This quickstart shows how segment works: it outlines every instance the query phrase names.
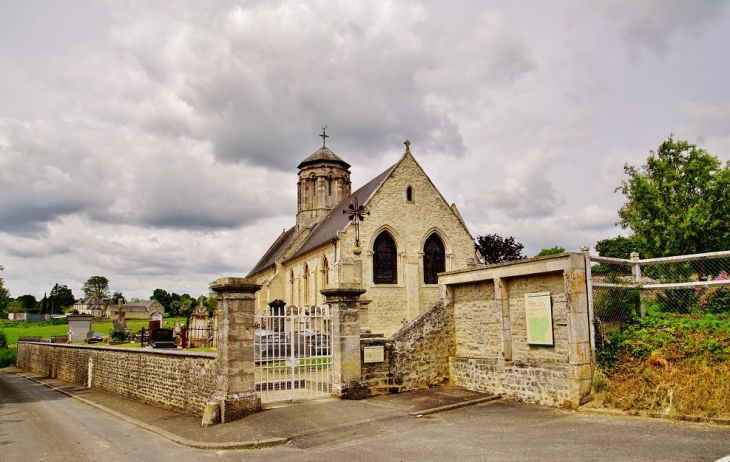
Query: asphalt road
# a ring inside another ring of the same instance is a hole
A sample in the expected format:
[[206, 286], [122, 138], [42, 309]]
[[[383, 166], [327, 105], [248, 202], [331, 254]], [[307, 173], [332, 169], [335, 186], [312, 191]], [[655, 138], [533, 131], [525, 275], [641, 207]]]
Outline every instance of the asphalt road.
[[361, 425], [309, 432], [283, 446], [251, 450], [207, 451], [183, 447], [29, 380], [8, 374], [0, 374], [0, 460], [102, 461], [133, 460], [158, 461], [260, 460], [297, 461], [449, 461], [496, 460], [582, 461], [650, 461], [714, 461], [730, 455], [730, 428], [703, 424], [677, 423], [655, 419], [590, 415], [504, 401], [470, 407], [425, 417], [401, 417], [376, 421]]

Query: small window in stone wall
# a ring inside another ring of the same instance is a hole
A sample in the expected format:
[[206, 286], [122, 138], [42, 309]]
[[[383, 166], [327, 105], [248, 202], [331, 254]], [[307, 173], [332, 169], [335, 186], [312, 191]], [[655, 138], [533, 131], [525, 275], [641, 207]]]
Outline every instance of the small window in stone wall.
[[408, 186], [406, 190], [406, 196], [407, 202], [413, 202], [413, 188], [410, 186]]

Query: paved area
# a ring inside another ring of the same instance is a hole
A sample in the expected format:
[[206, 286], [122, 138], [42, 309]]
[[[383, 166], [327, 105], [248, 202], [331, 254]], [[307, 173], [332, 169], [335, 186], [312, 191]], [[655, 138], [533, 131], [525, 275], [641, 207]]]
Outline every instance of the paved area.
[[386, 395], [360, 401], [337, 400], [331, 399], [304, 401], [291, 405], [271, 407], [262, 412], [248, 416], [240, 421], [207, 427], [201, 427], [201, 417], [179, 414], [83, 387], [18, 369], [10, 366], [2, 371], [41, 383], [58, 391], [181, 444], [192, 447], [208, 449], [228, 449], [266, 446], [286, 443], [319, 433], [360, 426], [378, 421], [404, 419], [429, 415], [495, 400], [498, 396], [480, 392], [450, 387], [422, 390], [394, 395]]
[[[631, 460], [718, 461], [730, 454], [730, 426], [667, 421], [663, 419], [591, 414], [523, 404], [457, 388], [441, 388], [377, 397], [362, 401], [320, 400], [269, 409], [234, 423], [203, 428], [199, 417], [184, 416], [14, 369], [4, 369], [4, 373], [37, 381], [177, 443], [177, 448], [186, 450], [179, 460], [347, 460], [351, 462], [381, 460], [514, 460], [560, 461], [565, 460]], [[261, 451], [248, 449], [270, 447]]]

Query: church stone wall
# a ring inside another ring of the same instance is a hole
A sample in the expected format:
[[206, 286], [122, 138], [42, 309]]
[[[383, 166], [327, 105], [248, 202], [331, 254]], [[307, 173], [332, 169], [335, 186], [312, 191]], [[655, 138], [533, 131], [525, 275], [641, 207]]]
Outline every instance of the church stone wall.
[[425, 311], [414, 320], [397, 332], [390, 338], [361, 339], [361, 355], [363, 348], [371, 346], [384, 346], [384, 362], [362, 364], [362, 378], [372, 395], [392, 393], [449, 384], [449, 358], [454, 354], [455, 346], [453, 311], [440, 302]]
[[[450, 378], [453, 385], [490, 392], [525, 401], [544, 405], [576, 407], [589, 392], [592, 368], [584, 260], [582, 254], [572, 253], [447, 274], [439, 279], [445, 286], [445, 303], [454, 309], [455, 353], [450, 359]], [[552, 305], [554, 346], [530, 346], [527, 341], [525, 294], [549, 291]]]
[[139, 349], [130, 349], [22, 342], [18, 342], [16, 365], [20, 368], [86, 387], [91, 373], [91, 387], [115, 395], [178, 412], [201, 416], [209, 399], [218, 387], [219, 369], [216, 355], [200, 353], [151, 351]]
[[[439, 294], [437, 285], [423, 283], [423, 246], [426, 239], [434, 230], [438, 232], [446, 248], [446, 270], [451, 271], [466, 269], [468, 260], [474, 256], [474, 242], [468, 231], [412, 156], [406, 155], [366, 206], [373, 212], [360, 224], [360, 233], [363, 250], [363, 284], [368, 291], [363, 297], [374, 301], [369, 305], [368, 321], [373, 332], [383, 332], [386, 336], [392, 334], [401, 327], [404, 321], [412, 320], [438, 300]], [[373, 244], [376, 237], [384, 229], [391, 232], [398, 248], [398, 285], [374, 285], [372, 272]], [[348, 237], [341, 236], [342, 255], [352, 255], [354, 240], [348, 227]], [[411, 186], [414, 200], [407, 202], [406, 189]], [[368, 198], [357, 198], [362, 202]]]

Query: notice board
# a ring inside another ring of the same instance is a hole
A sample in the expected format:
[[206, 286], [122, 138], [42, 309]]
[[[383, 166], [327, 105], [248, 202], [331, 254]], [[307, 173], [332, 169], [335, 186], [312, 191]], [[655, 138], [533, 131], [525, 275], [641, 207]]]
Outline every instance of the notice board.
[[527, 343], [531, 345], [554, 346], [551, 299], [549, 291], [537, 293], [525, 294], [526, 323], [527, 329]]

